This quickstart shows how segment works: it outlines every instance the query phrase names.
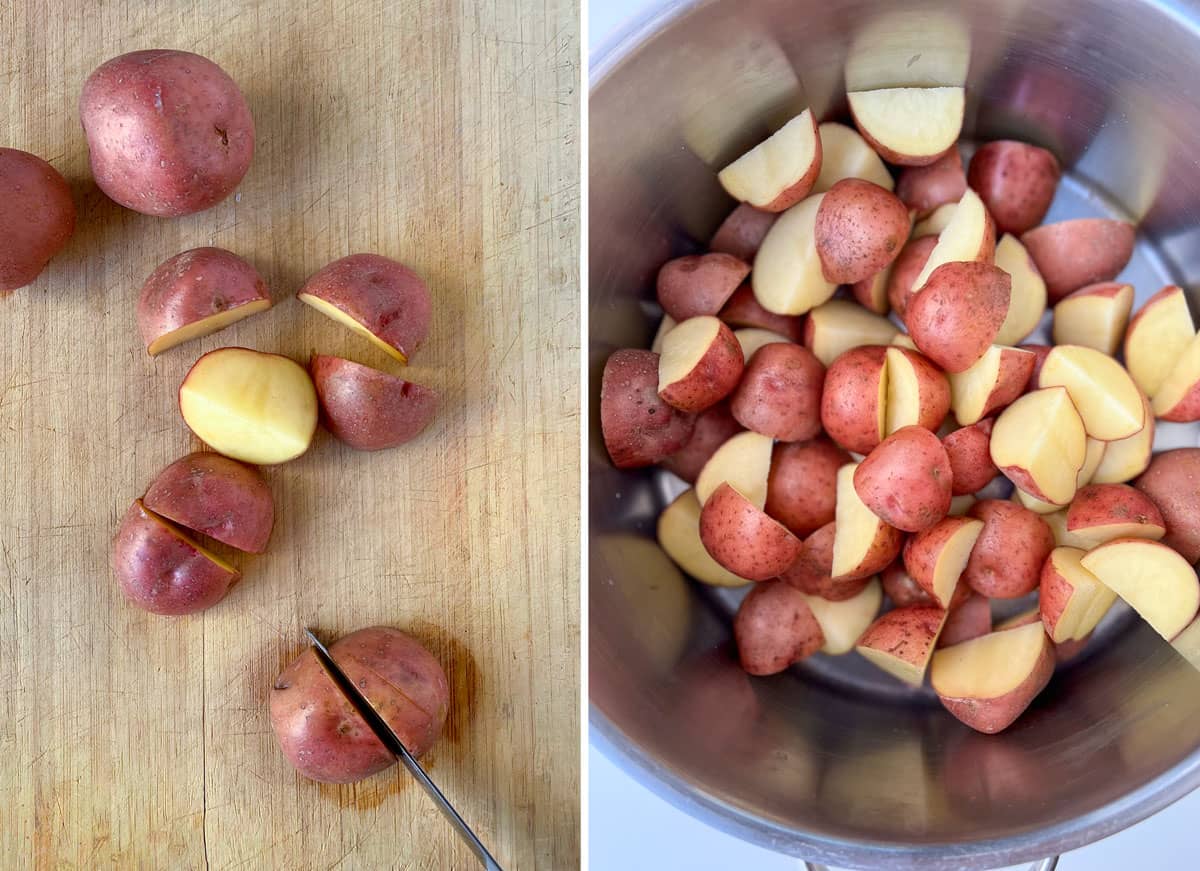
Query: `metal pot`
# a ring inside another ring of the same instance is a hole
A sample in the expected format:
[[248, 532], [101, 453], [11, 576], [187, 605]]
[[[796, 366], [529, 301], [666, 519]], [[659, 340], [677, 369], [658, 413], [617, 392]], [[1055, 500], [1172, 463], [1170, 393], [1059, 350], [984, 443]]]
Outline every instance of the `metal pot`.
[[[1025, 139], [1054, 149], [1069, 172], [1048, 221], [1093, 214], [1125, 214], [1140, 222], [1142, 236], [1127, 275], [1142, 300], [1169, 281], [1186, 286], [1200, 278], [1200, 165], [1195, 158], [1200, 132], [1200, 10], [1195, 5], [1147, 0], [985, 0], [929, 5], [862, 0], [714, 0], [666, 3], [601, 53], [594, 65], [590, 110], [590, 568], [590, 716], [594, 739], [636, 777], [686, 811], [734, 835], [808, 860], [851, 867], [982, 868], [1044, 858], [1104, 837], [1146, 817], [1200, 785], [1200, 677], [1130, 613], [1113, 613], [1081, 659], [1064, 667], [1022, 720], [998, 737], [974, 734], [948, 716], [926, 691], [908, 691], [851, 657], [814, 659], [774, 679], [748, 679], [729, 654], [729, 619], [737, 597], [687, 581], [654, 543], [655, 517], [679, 485], [660, 472], [618, 472], [609, 463], [599, 435], [596, 405], [603, 362], [615, 347], [648, 346], [659, 313], [653, 294], [654, 273], [665, 259], [700, 249], [731, 205], [713, 171], [805, 104], [824, 119], [845, 116], [845, 76], [872, 86], [939, 83], [939, 77], [963, 75], [969, 92], [964, 137]], [[1195, 429], [1163, 425], [1158, 446], [1197, 445]]]

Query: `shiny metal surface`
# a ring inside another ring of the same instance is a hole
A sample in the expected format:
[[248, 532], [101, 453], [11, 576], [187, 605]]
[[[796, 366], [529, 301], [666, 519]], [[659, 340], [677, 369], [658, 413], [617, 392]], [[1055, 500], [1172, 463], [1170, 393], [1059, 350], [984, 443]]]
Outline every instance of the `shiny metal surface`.
[[[1134, 261], [1123, 275], [1144, 299], [1169, 280], [1194, 288], [1200, 281], [1200, 166], [1195, 161], [1200, 135], [1200, 8], [1160, 3], [1065, 0], [912, 4], [838, 0], [714, 0], [670, 3], [603, 53], [593, 66], [590, 131], [590, 648], [591, 724], [601, 746], [651, 787], [691, 813], [746, 839], [817, 862], [851, 868], [983, 868], [1043, 859], [1127, 827], [1200, 785], [1200, 676], [1128, 613], [1114, 615], [1086, 657], [1061, 671], [1025, 717], [1001, 736], [977, 735], [951, 719], [927, 694], [905, 690], [849, 658], [821, 658], [770, 680], [745, 677], [730, 656], [728, 622], [737, 598], [714, 594], [685, 579], [653, 542], [654, 520], [674, 485], [662, 474], [618, 472], [609, 465], [598, 431], [599, 374], [614, 348], [646, 345], [658, 322], [652, 280], [664, 259], [699, 249], [730, 207], [713, 170], [799, 107], [810, 103], [823, 119], [844, 116], [844, 74], [876, 85], [936, 82], [967, 69], [967, 138], [1023, 137], [1053, 149], [1070, 171], [1048, 219], [1123, 213], [1140, 220], [1143, 233]], [[1197, 445], [1195, 427], [1161, 425], [1158, 446]]]

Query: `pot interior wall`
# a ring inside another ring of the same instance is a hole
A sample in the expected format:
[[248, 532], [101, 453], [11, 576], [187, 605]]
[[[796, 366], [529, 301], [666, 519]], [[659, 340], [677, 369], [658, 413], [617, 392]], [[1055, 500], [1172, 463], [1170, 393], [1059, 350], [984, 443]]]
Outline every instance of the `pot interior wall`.
[[[1064, 668], [1016, 726], [999, 736], [979, 736], [954, 721], [928, 696], [836, 668], [805, 667], [771, 679], [748, 679], [733, 662], [728, 645], [731, 601], [686, 580], [654, 542], [654, 521], [671, 491], [658, 472], [617, 472], [608, 461], [598, 429], [599, 373], [615, 348], [648, 345], [659, 316], [652, 289], [657, 268], [670, 257], [699, 250], [732, 204], [717, 184], [714, 170], [806, 104], [823, 120], [845, 120], [845, 73], [876, 85], [931, 84], [961, 63], [969, 93], [964, 138], [1019, 138], [1052, 148], [1070, 173], [1049, 219], [1121, 213], [1139, 222], [1144, 237], [1126, 276], [1142, 301], [1169, 280], [1190, 288], [1199, 276], [1200, 167], [1194, 163], [1200, 120], [1193, 89], [1200, 76], [1200, 36], [1193, 23], [1154, 3], [1065, 0], [920, 5], [842, 0], [728, 0], [695, 5], [614, 64], [602, 67], [590, 101], [590, 562], [590, 675], [593, 722], [616, 749], [722, 826], [808, 858], [851, 864], [884, 855], [899, 866], [952, 867], [966, 855], [1006, 862], [1060, 850], [1126, 826], [1198, 782], [1200, 737], [1200, 677], [1136, 619], [1114, 619], [1083, 660]], [[1197, 445], [1195, 428], [1165, 425], [1159, 446]]]

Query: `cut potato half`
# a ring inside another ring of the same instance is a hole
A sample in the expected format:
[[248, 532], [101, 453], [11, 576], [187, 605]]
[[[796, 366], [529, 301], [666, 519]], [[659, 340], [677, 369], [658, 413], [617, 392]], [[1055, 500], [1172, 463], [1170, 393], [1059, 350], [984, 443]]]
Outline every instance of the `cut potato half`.
[[772, 438], [754, 432], [746, 431], [732, 436], [716, 450], [702, 468], [696, 480], [695, 491], [701, 507], [721, 483], [729, 483], [757, 508], [764, 509], [773, 445]]
[[[1143, 428], [1146, 418], [1142, 395], [1130, 376], [1119, 363], [1107, 355], [1094, 349], [1077, 345], [1057, 345], [1048, 353], [1038, 375], [1039, 388], [1065, 387], [1082, 420], [1088, 435], [1105, 442], [1131, 437]], [[1200, 370], [1200, 353], [1196, 364]]]
[[762, 307], [775, 314], [788, 315], [803, 314], [829, 300], [837, 286], [825, 280], [815, 244], [815, 224], [817, 212], [824, 194], [815, 194], [784, 212], [767, 233], [755, 259], [751, 279], [755, 298]]
[[955, 207], [946, 226], [940, 233], [938, 241], [912, 286], [918, 290], [923, 288], [934, 271], [945, 263], [963, 261], [967, 262], [978, 261], [990, 262], [994, 254], [994, 226], [981, 199], [973, 190], [968, 189]]
[[835, 299], [818, 306], [810, 311], [804, 327], [804, 343], [824, 366], [828, 366], [844, 352], [860, 345], [889, 345], [898, 332], [896, 326], [889, 320], [864, 308], [856, 303], [845, 300]]
[[1179, 286], [1169, 285], [1152, 296], [1133, 317], [1127, 328], [1124, 343], [1124, 360], [1129, 373], [1141, 390], [1149, 396], [1154, 396], [1196, 335], [1185, 293]]
[[659, 516], [657, 524], [657, 538], [664, 552], [685, 572], [702, 583], [723, 587], [736, 587], [746, 585], [749, 581], [730, 572], [714, 560], [705, 549], [700, 537], [699, 526], [701, 505], [693, 489], [689, 489], [676, 498]]
[[894, 88], [851, 92], [847, 95], [852, 115], [859, 130], [886, 161], [903, 165], [924, 165], [933, 162], [957, 142], [962, 126], [965, 106], [964, 89], [960, 87], [934, 87], [930, 88]]
[[1119, 539], [1097, 547], [1081, 558], [1081, 565], [1125, 601], [1163, 637], [1170, 642], [1192, 624], [1200, 607], [1200, 582], [1193, 567], [1173, 549], [1159, 542], [1140, 539]]
[[1076, 493], [1078, 475], [1086, 456], [1086, 434], [1082, 420], [1065, 388], [1060, 386], [1036, 390], [1017, 399], [999, 415], [993, 428], [990, 444], [990, 452], [994, 464], [1021, 489], [1043, 501], [1061, 505], [1069, 503]]
[[718, 176], [720, 183], [733, 198], [767, 211], [780, 212], [807, 196], [817, 178], [821, 164], [821, 144], [812, 112], [806, 109], [767, 139], [723, 169]]
[[830, 655], [842, 655], [852, 651], [860, 638], [877, 616], [882, 603], [882, 587], [877, 579], [872, 579], [861, 591], [851, 598], [835, 602], [822, 597], [803, 594], [826, 639], [821, 652]]

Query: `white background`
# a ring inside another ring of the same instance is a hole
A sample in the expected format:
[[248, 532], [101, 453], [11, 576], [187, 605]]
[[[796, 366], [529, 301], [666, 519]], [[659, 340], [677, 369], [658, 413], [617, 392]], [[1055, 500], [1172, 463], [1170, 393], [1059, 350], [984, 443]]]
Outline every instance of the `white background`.
[[[726, 871], [730, 869], [761, 871], [796, 871], [804, 866], [800, 862], [745, 843], [694, 820], [636, 783], [594, 747], [589, 748], [589, 781], [590, 867], [595, 871], [675, 871]], [[1195, 835], [1200, 815], [1200, 790], [1148, 820], [1124, 832], [1063, 857], [1058, 867], [1064, 871], [1129, 871], [1136, 868], [1158, 871], [1200, 867], [1200, 861], [1195, 858]], [[592, 0], [588, 14], [590, 48], [595, 49], [632, 17], [655, 5], [654, 0]]]

